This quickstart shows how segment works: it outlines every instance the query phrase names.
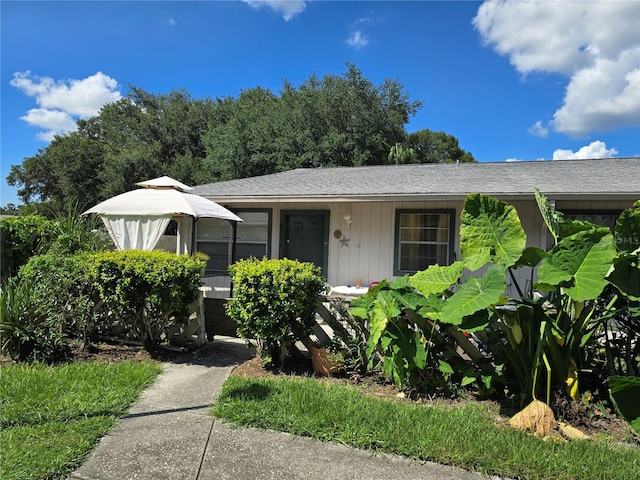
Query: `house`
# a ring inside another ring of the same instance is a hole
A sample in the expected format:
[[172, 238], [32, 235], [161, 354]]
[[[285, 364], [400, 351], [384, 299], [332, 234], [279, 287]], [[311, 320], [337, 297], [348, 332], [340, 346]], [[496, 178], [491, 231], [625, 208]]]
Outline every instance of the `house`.
[[[360, 279], [364, 285], [383, 279], [391, 279], [423, 269], [433, 263], [448, 264], [460, 257], [459, 240], [459, 219], [467, 193], [478, 192], [494, 196], [516, 206], [527, 236], [527, 245], [549, 248], [551, 238], [537, 208], [533, 192], [536, 186], [565, 216], [613, 226], [619, 213], [640, 198], [640, 157], [603, 159], [462, 164], [424, 164], [304, 169], [197, 186], [193, 192], [223, 205], [245, 220], [237, 228], [236, 258], [256, 257], [291, 258], [313, 262], [320, 266], [330, 285], [353, 285]], [[231, 259], [232, 233], [227, 222], [213, 219], [198, 219], [196, 226], [196, 249], [210, 255], [205, 281], [210, 288], [207, 297], [222, 298], [229, 295], [229, 278], [226, 272]]]

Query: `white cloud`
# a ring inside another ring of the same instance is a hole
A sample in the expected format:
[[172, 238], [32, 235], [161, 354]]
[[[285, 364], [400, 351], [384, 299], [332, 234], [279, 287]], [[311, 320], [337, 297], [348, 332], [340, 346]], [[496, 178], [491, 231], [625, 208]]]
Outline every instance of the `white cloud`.
[[547, 128], [542, 125], [542, 121], [538, 121], [528, 129], [528, 132], [532, 134], [537, 137], [543, 138], [547, 137], [549, 132], [548, 128]]
[[25, 115], [20, 118], [33, 126], [56, 131], [69, 131], [75, 129], [75, 122], [69, 113], [58, 110], [44, 109], [43, 108], [29, 110], [26, 115]]
[[170, 17], [168, 21], [169, 25], [172, 27], [177, 25], [177, 23], [175, 19], [171, 17]]
[[346, 41], [346, 44], [356, 49], [364, 48], [366, 46], [370, 43], [370, 36], [365, 33], [363, 29], [380, 23], [382, 21], [378, 18], [374, 18], [369, 16], [365, 16], [356, 19], [352, 24], [350, 32]]
[[601, 141], [595, 141], [588, 145], [581, 147], [578, 151], [574, 152], [570, 150], [566, 150], [558, 149], [553, 152], [553, 160], [587, 159], [610, 158], [615, 157], [618, 152], [615, 148], [607, 149], [606, 144]]
[[241, 0], [256, 9], [266, 6], [283, 15], [284, 20], [288, 21], [306, 9], [306, 1], [292, 0]]
[[32, 76], [30, 71], [14, 73], [13, 78], [10, 83], [14, 87], [19, 89], [28, 96], [33, 97], [40, 108], [30, 110], [21, 119], [33, 126], [47, 130], [36, 135], [43, 140], [51, 140], [55, 134], [62, 134], [75, 129], [75, 119], [80, 118], [87, 118], [97, 114], [104, 104], [116, 101], [122, 97], [118, 89], [117, 81], [100, 72], [81, 80], [71, 79], [56, 81], [49, 77]]
[[369, 42], [369, 38], [365, 35], [359, 30], [353, 30], [349, 35], [346, 41], [347, 45], [357, 48], [362, 48], [366, 46]]
[[512, 65], [523, 75], [533, 72], [555, 72], [569, 77], [563, 105], [556, 111], [551, 124], [556, 131], [578, 137], [594, 131], [606, 131], [625, 125], [640, 126], [640, 96], [637, 92], [640, 84], [640, 29], [637, 22], [640, 17], [640, 3], [635, 1], [599, 1], [569, 2], [488, 0], [481, 5], [473, 22], [486, 44], [491, 45], [499, 54], [508, 56]]
[[588, 132], [609, 130], [626, 125], [640, 126], [640, 44], [636, 48], [627, 50], [615, 60], [600, 58], [589, 68], [582, 69], [574, 74], [566, 90], [563, 106], [555, 112], [552, 124], [556, 130], [574, 136], [580, 136]]

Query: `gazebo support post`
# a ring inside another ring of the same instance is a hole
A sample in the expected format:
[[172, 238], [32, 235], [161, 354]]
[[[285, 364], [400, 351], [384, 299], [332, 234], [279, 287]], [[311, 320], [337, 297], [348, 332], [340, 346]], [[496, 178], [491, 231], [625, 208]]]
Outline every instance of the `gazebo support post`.
[[192, 255], [196, 253], [196, 240], [197, 236], [196, 233], [198, 217], [191, 217], [192, 221], [192, 225], [191, 230], [192, 233], [191, 238], [191, 243], [190, 250], [189, 254]]
[[[232, 239], [231, 260], [231, 264], [235, 263], [236, 259], [237, 234], [237, 221], [230, 221], [232, 228]], [[230, 297], [233, 297], [233, 280], [230, 283]]]

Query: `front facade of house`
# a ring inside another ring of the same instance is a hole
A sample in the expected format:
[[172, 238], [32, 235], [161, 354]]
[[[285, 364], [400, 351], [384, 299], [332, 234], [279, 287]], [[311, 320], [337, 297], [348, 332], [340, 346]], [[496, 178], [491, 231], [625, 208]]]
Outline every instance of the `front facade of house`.
[[[567, 217], [613, 226], [618, 215], [640, 198], [640, 158], [614, 159], [499, 163], [403, 165], [316, 169], [304, 169], [195, 187], [194, 192], [225, 206], [244, 220], [237, 228], [236, 259], [249, 257], [294, 258], [320, 265], [329, 285], [354, 285], [358, 279], [365, 285], [384, 279], [392, 280], [407, 273], [413, 273], [435, 263], [446, 265], [460, 258], [459, 237], [459, 220], [467, 193], [479, 192], [494, 196], [511, 204], [517, 209], [527, 236], [527, 245], [548, 249], [551, 239], [537, 208], [533, 192], [536, 186]], [[226, 272], [231, 260], [232, 231], [227, 221], [200, 218], [196, 224], [196, 249], [210, 256], [204, 283], [212, 288], [206, 295], [213, 298], [229, 297], [229, 278]]]

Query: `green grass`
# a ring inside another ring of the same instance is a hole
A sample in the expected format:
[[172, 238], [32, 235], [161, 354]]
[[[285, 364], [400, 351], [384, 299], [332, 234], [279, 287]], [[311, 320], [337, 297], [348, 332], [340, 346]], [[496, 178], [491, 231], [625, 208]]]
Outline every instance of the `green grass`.
[[455, 408], [435, 405], [416, 405], [366, 397], [355, 388], [328, 384], [311, 379], [262, 379], [239, 377], [230, 377], [224, 384], [222, 392], [212, 410], [215, 416], [240, 425], [282, 431], [327, 441], [455, 466], [488, 474], [525, 479], [640, 479], [640, 449], [586, 440], [567, 442], [545, 441], [507, 427], [497, 427], [485, 409], [471, 402]]
[[64, 478], [77, 467], [96, 444], [99, 438], [109, 431], [146, 386], [153, 382], [161, 370], [161, 366], [148, 362], [125, 361], [118, 363], [83, 362], [59, 366], [31, 365], [23, 364], [7, 366], [0, 369], [0, 476], [3, 480]]

